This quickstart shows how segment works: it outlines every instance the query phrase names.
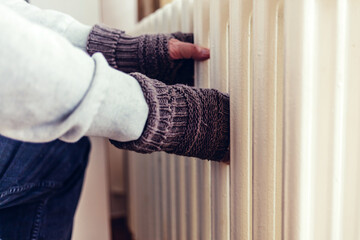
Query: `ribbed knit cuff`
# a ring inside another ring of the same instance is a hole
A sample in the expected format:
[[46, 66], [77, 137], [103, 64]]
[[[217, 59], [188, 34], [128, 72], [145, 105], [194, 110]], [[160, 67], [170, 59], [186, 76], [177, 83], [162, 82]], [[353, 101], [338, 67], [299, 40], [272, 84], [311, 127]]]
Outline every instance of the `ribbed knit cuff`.
[[143, 132], [140, 138], [131, 142], [121, 142], [111, 141], [116, 147], [124, 149], [133, 150], [142, 153], [150, 153], [156, 151], [163, 151], [180, 155], [219, 161], [223, 158], [228, 149], [229, 143], [229, 96], [213, 89], [200, 89], [194, 88], [184, 85], [179, 85], [168, 86], [154, 79], [150, 79], [139, 73], [131, 74], [139, 83], [144, 93], [145, 98], [149, 108], [149, 115]]
[[[97, 52], [99, 52], [103, 54], [107, 60], [110, 66], [121, 70], [125, 72], [134, 71], [139, 71], [138, 60], [138, 40], [135, 38], [127, 38], [124, 32], [116, 29], [110, 28], [106, 26], [95, 25], [89, 35], [87, 45], [87, 52], [91, 55]], [[121, 69], [119, 63], [122, 63], [130, 69], [126, 71], [127, 68]], [[123, 54], [117, 53], [122, 49], [126, 49]]]
[[179, 144], [185, 133], [188, 121], [188, 114], [186, 101], [185, 97], [178, 94], [177, 92], [177, 88], [170, 88], [160, 81], [150, 80], [144, 75], [137, 73], [129, 74], [137, 79], [143, 91], [147, 103], [149, 107], [149, 113], [145, 127], [141, 136], [138, 140], [130, 142], [122, 142], [110, 141], [116, 146], [123, 149], [134, 150], [141, 153], [150, 153], [156, 151], [173, 151]]
[[[148, 77], [157, 79], [167, 84], [183, 83], [189, 85], [193, 84], [193, 60], [172, 60], [169, 55], [169, 39], [176, 38], [185, 41], [193, 41], [192, 34], [184, 34], [180, 33], [166, 34], [143, 35], [136, 37], [132, 37], [119, 30], [100, 25], [95, 25], [88, 37], [87, 50], [90, 55], [101, 51], [111, 66], [124, 72], [128, 73], [135, 72], [139, 72], [148, 76]], [[178, 70], [182, 67], [180, 75], [182, 77], [177, 76]], [[183, 67], [185, 61], [187, 66]]]

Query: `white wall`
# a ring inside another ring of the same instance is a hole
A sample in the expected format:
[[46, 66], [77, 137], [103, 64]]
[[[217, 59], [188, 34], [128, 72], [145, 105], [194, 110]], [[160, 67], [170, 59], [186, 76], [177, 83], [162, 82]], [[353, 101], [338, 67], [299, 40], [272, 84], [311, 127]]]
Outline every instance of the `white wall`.
[[31, 4], [33, 4], [45, 9], [54, 9], [68, 14], [72, 16], [79, 21], [85, 24], [92, 25], [101, 21], [101, 1], [97, 0], [30, 0]]
[[110, 197], [108, 171], [108, 164], [106, 140], [101, 138], [91, 138], [92, 149], [91, 152], [85, 180], [82, 193], [77, 211], [75, 216], [75, 220], [72, 239], [77, 240], [93, 240], [102, 239], [104, 240], [111, 239], [110, 210]]
[[102, 22], [106, 24], [126, 31], [130, 30], [134, 27], [137, 22], [137, 0], [102, 0]]

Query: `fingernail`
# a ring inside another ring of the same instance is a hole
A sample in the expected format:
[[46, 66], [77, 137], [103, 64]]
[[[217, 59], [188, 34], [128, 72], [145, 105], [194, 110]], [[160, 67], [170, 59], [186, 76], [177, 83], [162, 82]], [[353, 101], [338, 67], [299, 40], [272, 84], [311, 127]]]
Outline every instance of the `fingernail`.
[[205, 57], [208, 57], [210, 55], [210, 51], [207, 49], [202, 49], [201, 51], [201, 55]]

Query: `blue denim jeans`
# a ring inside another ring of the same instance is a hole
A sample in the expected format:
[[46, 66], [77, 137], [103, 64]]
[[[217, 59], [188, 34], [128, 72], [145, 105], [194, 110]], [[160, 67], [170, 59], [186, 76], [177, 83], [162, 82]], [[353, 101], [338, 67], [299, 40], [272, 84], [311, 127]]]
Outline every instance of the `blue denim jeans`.
[[83, 138], [76, 143], [70, 144], [58, 140], [48, 143], [42, 144], [26, 143], [13, 140], [0, 136], [0, 240], [50, 239], [55, 240], [71, 239], [71, 235], [74, 215], [77, 206], [81, 191], [90, 148], [90, 143], [87, 138]]

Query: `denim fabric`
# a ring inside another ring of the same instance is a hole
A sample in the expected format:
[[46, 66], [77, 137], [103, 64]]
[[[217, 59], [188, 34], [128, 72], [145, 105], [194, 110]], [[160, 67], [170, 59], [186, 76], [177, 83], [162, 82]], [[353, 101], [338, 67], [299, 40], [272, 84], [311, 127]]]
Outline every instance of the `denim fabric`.
[[85, 171], [87, 164], [90, 147], [90, 143], [87, 138], [83, 138], [76, 143], [70, 144], [58, 140], [48, 143], [42, 144], [26, 143], [13, 140], [0, 136], [0, 240], [48, 239], [55, 240], [71, 239], [71, 235], [74, 215], [78, 202], [81, 191]]

